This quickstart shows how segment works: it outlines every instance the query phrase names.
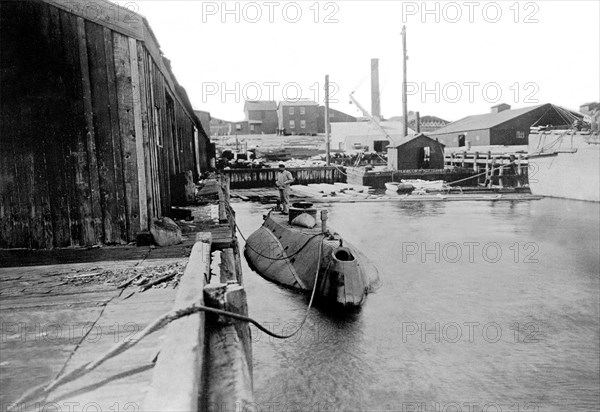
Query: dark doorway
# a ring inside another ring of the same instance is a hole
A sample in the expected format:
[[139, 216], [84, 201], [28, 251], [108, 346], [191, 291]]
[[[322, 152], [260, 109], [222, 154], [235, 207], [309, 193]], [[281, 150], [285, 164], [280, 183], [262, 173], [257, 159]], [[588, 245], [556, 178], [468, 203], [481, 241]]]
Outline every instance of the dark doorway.
[[464, 147], [465, 145], [465, 136], [466, 135], [462, 134], [458, 136], [458, 146], [460, 147]]
[[418, 149], [417, 165], [418, 169], [429, 169], [431, 164], [430, 160], [431, 156], [431, 152], [430, 147], [426, 146], [427, 147], [422, 147]]
[[387, 151], [387, 147], [389, 144], [390, 143], [386, 140], [377, 140], [375, 141], [374, 142], [374, 151], [379, 153], [380, 152], [385, 152]]

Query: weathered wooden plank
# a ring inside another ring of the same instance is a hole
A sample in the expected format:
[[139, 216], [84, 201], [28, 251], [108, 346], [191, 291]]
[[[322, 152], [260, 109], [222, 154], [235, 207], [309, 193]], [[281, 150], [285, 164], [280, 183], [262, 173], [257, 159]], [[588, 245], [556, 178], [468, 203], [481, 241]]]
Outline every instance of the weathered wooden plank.
[[153, 105], [159, 109], [156, 113], [157, 131], [157, 139], [160, 148], [158, 153], [159, 169], [159, 175], [161, 186], [162, 214], [166, 213], [171, 208], [170, 195], [170, 178], [171, 168], [170, 164], [171, 150], [166, 131], [166, 104], [164, 94], [165, 92], [161, 74], [155, 64], [152, 65], [153, 75]]
[[12, 247], [28, 247], [28, 228], [29, 222], [26, 201], [25, 173], [23, 160], [25, 149], [22, 138], [23, 131], [21, 127], [22, 109], [25, 103], [23, 97], [25, 91], [22, 83], [17, 80], [22, 76], [21, 70], [29, 64], [26, 57], [20, 54], [14, 46], [20, 41], [24, 31], [19, 29], [22, 25], [35, 24], [29, 5], [21, 3], [3, 3], [0, 15], [0, 31], [3, 44], [0, 48], [2, 55], [3, 69], [0, 73], [2, 84], [2, 124], [0, 124], [0, 140], [3, 144], [0, 153], [0, 157], [7, 167], [0, 184], [6, 203], [7, 213], [4, 227], [6, 231], [2, 235], [7, 246]]
[[149, 218], [158, 217], [156, 213], [155, 196], [153, 178], [152, 174], [153, 168], [151, 157], [151, 135], [149, 115], [148, 84], [147, 61], [146, 54], [142, 42], [137, 42], [138, 67], [140, 91], [140, 102], [139, 107], [142, 123], [142, 128], [144, 164], [144, 168], [146, 175], [146, 193], [148, 216]]
[[[68, 156], [66, 149], [69, 139], [65, 138], [64, 127], [69, 124], [72, 120], [64, 109], [68, 104], [68, 98], [63, 79], [73, 79], [72, 75], [65, 63], [59, 9], [42, 4], [42, 23], [39, 27], [44, 34], [44, 52], [46, 63], [43, 69], [39, 68], [38, 73], [45, 77], [43, 83], [44, 87], [37, 92], [41, 92], [46, 89], [46, 100], [43, 107], [35, 107], [37, 124], [33, 127], [39, 130], [45, 130], [37, 144], [36, 163], [39, 179], [36, 180], [42, 199], [44, 233], [48, 234], [40, 242], [50, 248], [55, 245], [60, 247], [71, 246], [70, 235], [69, 199]], [[45, 170], [41, 167], [45, 162]]]
[[123, 172], [125, 185], [126, 201], [126, 213], [128, 240], [133, 240], [135, 236], [140, 230], [138, 176], [136, 150], [135, 123], [133, 108], [133, 90], [131, 80], [131, 64], [128, 38], [118, 33], [114, 33], [113, 40], [118, 96], [119, 118], [122, 142], [123, 160]]
[[[208, 345], [207, 373], [208, 377], [205, 409], [211, 410], [216, 407], [225, 409], [236, 408], [246, 409], [253, 401], [251, 358], [252, 360], [250, 331], [247, 323], [222, 317], [212, 316], [207, 319]], [[234, 284], [226, 285], [212, 285], [205, 288], [205, 298], [209, 306], [247, 316], [247, 305], [245, 291], [241, 286]]]
[[113, 154], [113, 168], [115, 196], [117, 214], [113, 220], [115, 236], [119, 236], [120, 243], [127, 242], [127, 236], [125, 190], [125, 185], [123, 175], [123, 161], [121, 131], [119, 124], [118, 97], [118, 92], [116, 84], [116, 74], [113, 39], [113, 31], [105, 27], [103, 30], [106, 56], [106, 66], [109, 107]]
[[100, 191], [100, 200], [102, 209], [103, 241], [108, 244], [117, 243], [120, 239], [115, 183], [115, 170], [109, 94], [108, 93], [107, 61], [106, 56], [110, 51], [105, 50], [105, 40], [103, 26], [87, 21], [85, 24], [88, 49], [93, 118], [95, 132]]
[[237, 281], [235, 270], [235, 265], [234, 252], [232, 248], [227, 248], [221, 251], [220, 277], [220, 282], [225, 284], [229, 281]]
[[[23, 104], [21, 108], [21, 134], [19, 143], [23, 148], [22, 160], [25, 174], [22, 199], [26, 203], [19, 205], [28, 212], [28, 228], [27, 239], [28, 247], [37, 248], [44, 243], [43, 204], [42, 196], [36, 193], [36, 189], [41, 189], [41, 185], [37, 183], [44, 176], [40, 171], [41, 167], [39, 163], [44, 161], [44, 152], [38, 148], [43, 147], [47, 137], [45, 133], [41, 135], [37, 142], [33, 137], [36, 121], [34, 114], [38, 109], [42, 109], [37, 101], [36, 96], [41, 92], [35, 89], [35, 85], [45, 89], [49, 88], [47, 84], [40, 83], [40, 79], [47, 73], [47, 67], [38, 67], [42, 73], [30, 73], [29, 83], [23, 93]], [[44, 56], [44, 41], [42, 37], [47, 31], [49, 17], [48, 12], [41, 7], [32, 5], [30, 12], [34, 22], [40, 26], [40, 30], [35, 52], [39, 53]], [[31, 58], [30, 64], [38, 66], [39, 62]], [[45, 112], [40, 116], [45, 117]], [[45, 198], [47, 193], [42, 193]]]
[[91, 215], [84, 217], [85, 221], [83, 226], [84, 244], [87, 245], [100, 244], [103, 237], [102, 228], [102, 217], [100, 199], [99, 179], [95, 141], [95, 132], [94, 128], [91, 89], [86, 32], [84, 19], [78, 16], [77, 21], [79, 44], [79, 57], [80, 59], [84, 114], [86, 122], [86, 146], [88, 167], [89, 173], [90, 197]]
[[148, 230], [148, 215], [145, 160], [144, 155], [144, 145], [141, 102], [141, 97], [139, 68], [139, 64], [137, 50], [137, 40], [129, 38], [129, 44], [132, 90], [134, 125], [136, 149], [136, 156], [138, 177], [139, 203], [139, 228], [142, 232]]
[[161, 165], [159, 159], [159, 155], [160, 149], [158, 143], [158, 120], [155, 112], [154, 97], [153, 63], [147, 51], [144, 51], [144, 56], [147, 91], [147, 99], [150, 137], [149, 141], [152, 169], [151, 168], [153, 185], [155, 216], [162, 216], [163, 199], [162, 195], [161, 174]]
[[[144, 401], [144, 410], [153, 411], [198, 411], [198, 398], [203, 382], [203, 374], [205, 339], [204, 330], [205, 318], [204, 313], [200, 312], [174, 321], [168, 327], [153, 374], [152, 383]], [[197, 242], [193, 248], [184, 274], [179, 284], [174, 309], [182, 309], [194, 304], [203, 304], [203, 291], [206, 275], [210, 276], [210, 268], [211, 238], [209, 233], [204, 233], [197, 237]]]
[[[71, 120], [68, 124], [66, 133], [68, 144], [65, 149], [68, 155], [70, 173], [69, 186], [70, 209], [71, 245], [75, 246], [85, 244], [84, 229], [86, 222], [91, 222], [91, 197], [89, 183], [89, 171], [85, 147], [85, 120], [82, 101], [83, 99], [82, 82], [78, 81], [65, 83], [69, 103], [64, 108]], [[60, 17], [65, 64], [65, 69], [72, 73], [73, 79], [81, 79], [82, 75], [79, 54], [79, 40], [76, 16], [61, 11]]]

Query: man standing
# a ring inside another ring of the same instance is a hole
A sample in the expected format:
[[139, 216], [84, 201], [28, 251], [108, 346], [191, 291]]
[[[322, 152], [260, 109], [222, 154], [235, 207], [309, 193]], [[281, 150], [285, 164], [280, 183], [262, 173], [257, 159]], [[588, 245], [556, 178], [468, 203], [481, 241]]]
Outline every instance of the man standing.
[[282, 214], [287, 215], [289, 210], [290, 184], [294, 182], [294, 179], [290, 171], [285, 169], [285, 164], [280, 163], [278, 173], [276, 179], [276, 186], [278, 187], [282, 206]]

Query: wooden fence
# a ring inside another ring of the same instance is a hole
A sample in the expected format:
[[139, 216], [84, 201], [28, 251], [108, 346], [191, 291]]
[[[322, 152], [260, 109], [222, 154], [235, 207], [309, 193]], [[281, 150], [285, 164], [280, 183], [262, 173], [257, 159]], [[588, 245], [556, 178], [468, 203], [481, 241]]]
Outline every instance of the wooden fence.
[[[231, 189], [241, 189], [267, 187], [274, 187], [278, 169], [273, 168], [267, 169], [232, 169], [223, 171], [224, 175], [229, 177]], [[305, 185], [315, 183], [325, 183], [332, 184], [338, 182], [346, 183], [346, 176], [343, 168], [337, 167], [307, 167], [303, 168], [287, 168], [291, 172], [295, 179], [294, 184], [300, 184]]]

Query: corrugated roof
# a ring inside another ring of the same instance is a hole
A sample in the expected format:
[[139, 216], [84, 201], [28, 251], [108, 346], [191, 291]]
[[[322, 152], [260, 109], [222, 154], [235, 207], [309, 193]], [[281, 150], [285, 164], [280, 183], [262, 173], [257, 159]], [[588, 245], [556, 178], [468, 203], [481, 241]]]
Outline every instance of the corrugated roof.
[[490, 113], [468, 116], [449, 124], [442, 128], [428, 133], [430, 136], [474, 130], [487, 129], [494, 127], [523, 115], [544, 106], [551, 106], [547, 103], [539, 105], [516, 109], [502, 111], [498, 113]]
[[274, 101], [246, 101], [245, 104], [244, 109], [245, 111], [250, 110], [254, 111], [269, 110], [276, 111], [277, 109], [277, 103]]

